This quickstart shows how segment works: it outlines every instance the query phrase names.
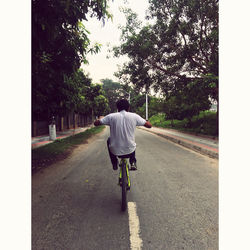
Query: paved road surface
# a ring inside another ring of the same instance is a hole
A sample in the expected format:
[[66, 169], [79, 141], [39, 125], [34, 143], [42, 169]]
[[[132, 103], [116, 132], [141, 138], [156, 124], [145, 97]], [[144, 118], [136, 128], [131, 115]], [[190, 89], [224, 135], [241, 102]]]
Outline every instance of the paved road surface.
[[218, 249], [218, 161], [182, 147], [156, 135], [140, 130], [136, 131], [138, 171], [131, 172], [132, 188], [128, 195], [130, 210], [124, 213], [120, 209], [121, 194], [120, 189], [117, 185], [118, 172], [112, 170], [106, 149], [106, 141], [110, 129], [106, 129], [103, 133], [89, 143], [78, 148], [71, 157], [65, 161], [36, 174], [33, 178], [32, 207], [32, 249], [82, 249], [87, 250], [147, 249]]

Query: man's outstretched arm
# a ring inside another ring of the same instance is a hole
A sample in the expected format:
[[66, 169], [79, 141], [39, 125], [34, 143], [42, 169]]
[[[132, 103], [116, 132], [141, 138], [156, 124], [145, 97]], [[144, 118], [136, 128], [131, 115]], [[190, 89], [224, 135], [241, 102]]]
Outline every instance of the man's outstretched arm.
[[151, 128], [152, 126], [152, 125], [149, 121], [145, 121], [147, 122], [143, 125], [147, 128]]

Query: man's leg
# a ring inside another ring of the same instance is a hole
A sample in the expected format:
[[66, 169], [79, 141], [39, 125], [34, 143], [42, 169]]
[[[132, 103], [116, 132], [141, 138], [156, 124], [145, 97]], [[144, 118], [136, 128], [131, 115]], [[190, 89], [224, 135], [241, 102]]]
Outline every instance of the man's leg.
[[132, 152], [133, 153], [129, 154], [129, 161], [131, 165], [135, 162], [136, 164], [135, 152], [136, 151]]
[[136, 159], [135, 154], [135, 150], [134, 152], [130, 154], [129, 163], [130, 161], [131, 168], [129, 169], [133, 170], [137, 170]]
[[110, 142], [110, 138], [109, 139], [108, 137], [107, 144], [108, 149], [111, 162], [113, 166], [113, 169], [116, 170], [118, 169], [118, 162], [117, 158], [110, 150], [109, 146]]

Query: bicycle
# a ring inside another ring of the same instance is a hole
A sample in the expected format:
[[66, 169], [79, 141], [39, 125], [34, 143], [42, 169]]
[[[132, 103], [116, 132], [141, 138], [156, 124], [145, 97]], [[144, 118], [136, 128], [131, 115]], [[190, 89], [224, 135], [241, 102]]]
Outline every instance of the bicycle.
[[119, 168], [120, 166], [119, 181], [118, 185], [120, 185], [122, 190], [122, 198], [121, 207], [122, 211], [125, 211], [127, 207], [127, 191], [130, 190], [131, 184], [129, 176], [129, 170], [128, 157], [118, 156], [119, 159], [120, 157]]

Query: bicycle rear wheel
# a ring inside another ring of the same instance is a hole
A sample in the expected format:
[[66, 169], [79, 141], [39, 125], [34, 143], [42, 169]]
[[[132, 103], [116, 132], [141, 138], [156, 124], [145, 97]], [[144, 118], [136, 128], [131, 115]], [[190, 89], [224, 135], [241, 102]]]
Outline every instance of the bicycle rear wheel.
[[121, 207], [122, 211], [125, 211], [127, 207], [127, 177], [126, 168], [126, 164], [124, 161], [122, 164], [122, 202]]

